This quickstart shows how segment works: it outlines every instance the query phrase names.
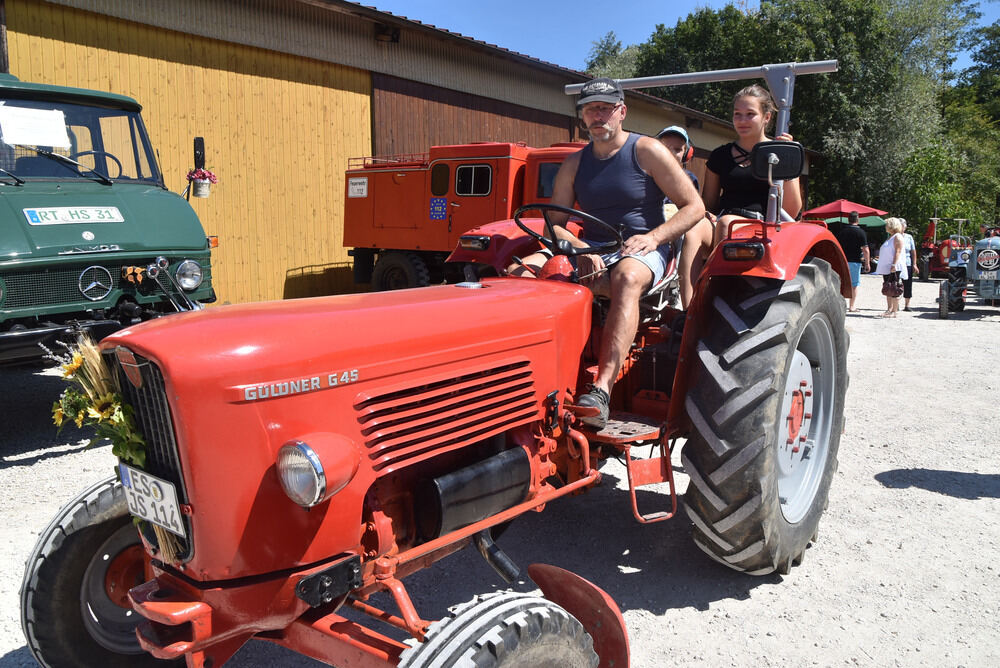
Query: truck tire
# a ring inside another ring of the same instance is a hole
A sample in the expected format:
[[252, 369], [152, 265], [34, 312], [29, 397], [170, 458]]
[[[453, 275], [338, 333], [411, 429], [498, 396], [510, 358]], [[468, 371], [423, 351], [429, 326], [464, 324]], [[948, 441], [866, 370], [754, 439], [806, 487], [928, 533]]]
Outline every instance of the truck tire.
[[839, 278], [826, 261], [807, 257], [793, 280], [778, 281], [744, 277], [721, 277], [698, 347], [691, 386], [685, 405], [693, 427], [681, 457], [690, 481], [683, 501], [693, 524], [693, 541], [712, 558], [731, 568], [757, 575], [778, 571], [784, 574], [801, 561], [805, 548], [815, 538], [836, 467], [848, 378], [846, 364], [849, 337], [844, 327], [845, 305], [839, 289]]
[[129, 588], [145, 581], [143, 552], [137, 530], [131, 520], [121, 484], [113, 477], [92, 486], [63, 507], [41, 535], [28, 560], [20, 593], [22, 626], [30, 652], [41, 666], [55, 668], [72, 665], [87, 668], [159, 668], [183, 665], [183, 661], [160, 661], [142, 650], [135, 635], [135, 628], [140, 618], [128, 606], [125, 596]]
[[579, 621], [560, 606], [542, 597], [514, 592], [502, 592], [478, 597], [458, 607], [446, 618], [429, 626], [424, 642], [408, 641], [411, 646], [401, 654], [399, 668], [433, 668], [451, 666], [467, 668], [496, 667], [570, 666], [574, 668], [597, 667], [600, 661], [593, 649], [592, 638], [583, 628]]
[[947, 319], [949, 311], [950, 289], [950, 284], [948, 280], [943, 280], [939, 285], [938, 310], [939, 319]]
[[389, 251], [379, 254], [372, 275], [372, 289], [376, 291], [384, 291], [409, 288], [424, 287], [430, 284], [429, 270], [424, 260], [418, 255], [412, 252], [396, 251]]

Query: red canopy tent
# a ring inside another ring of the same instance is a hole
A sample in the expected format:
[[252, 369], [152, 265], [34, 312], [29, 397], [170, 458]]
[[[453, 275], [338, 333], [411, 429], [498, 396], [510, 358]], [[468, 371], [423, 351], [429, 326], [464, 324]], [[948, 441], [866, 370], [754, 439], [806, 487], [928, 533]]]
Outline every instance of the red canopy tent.
[[803, 218], [817, 218], [824, 219], [836, 216], [846, 216], [852, 212], [857, 212], [859, 216], [883, 215], [887, 214], [887, 211], [880, 210], [863, 204], [859, 204], [845, 199], [839, 199], [835, 201], [803, 212]]

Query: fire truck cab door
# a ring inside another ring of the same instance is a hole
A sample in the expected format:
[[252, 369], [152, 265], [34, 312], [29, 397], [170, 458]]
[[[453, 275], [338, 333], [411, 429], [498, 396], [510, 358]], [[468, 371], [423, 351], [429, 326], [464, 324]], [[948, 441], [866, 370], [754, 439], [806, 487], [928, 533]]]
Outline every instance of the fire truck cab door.
[[453, 173], [447, 201], [447, 209], [441, 230], [445, 234], [441, 238], [443, 247], [453, 248], [461, 235], [474, 227], [497, 220], [497, 198], [505, 196], [498, 184], [497, 160], [477, 159], [472, 161], [453, 162]]

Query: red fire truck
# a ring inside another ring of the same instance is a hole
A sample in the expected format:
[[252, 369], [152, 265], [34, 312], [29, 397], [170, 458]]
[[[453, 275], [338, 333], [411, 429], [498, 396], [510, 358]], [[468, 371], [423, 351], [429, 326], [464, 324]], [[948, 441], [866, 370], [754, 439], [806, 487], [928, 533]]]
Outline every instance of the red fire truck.
[[525, 201], [548, 203], [556, 171], [565, 156], [583, 147], [582, 143], [555, 144], [547, 148], [533, 148], [523, 143], [483, 143], [431, 147], [428, 153], [350, 159], [346, 176], [344, 246], [352, 248], [355, 283], [371, 283], [373, 291], [425, 286], [447, 280], [461, 280], [462, 265], [445, 265], [445, 260], [465, 232], [488, 221], [509, 219]]

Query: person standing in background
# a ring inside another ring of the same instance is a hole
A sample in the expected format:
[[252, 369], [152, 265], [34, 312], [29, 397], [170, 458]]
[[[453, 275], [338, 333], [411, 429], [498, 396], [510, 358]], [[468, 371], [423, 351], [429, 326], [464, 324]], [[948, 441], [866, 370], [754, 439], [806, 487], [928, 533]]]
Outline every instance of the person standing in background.
[[844, 253], [848, 262], [851, 281], [851, 294], [848, 307], [849, 312], [858, 312], [855, 303], [860, 282], [860, 274], [863, 266], [866, 273], [870, 271], [870, 254], [865, 231], [859, 226], [859, 213], [851, 211], [848, 218], [849, 225], [845, 226], [841, 225], [834, 234]]
[[904, 311], [910, 311], [910, 301], [912, 297], [912, 284], [915, 271], [917, 268], [917, 252], [914, 238], [906, 232], [907, 224], [906, 219], [900, 218], [903, 230], [904, 256], [907, 272], [907, 277], [903, 279], [904, 291], [903, 295], [904, 299]]

